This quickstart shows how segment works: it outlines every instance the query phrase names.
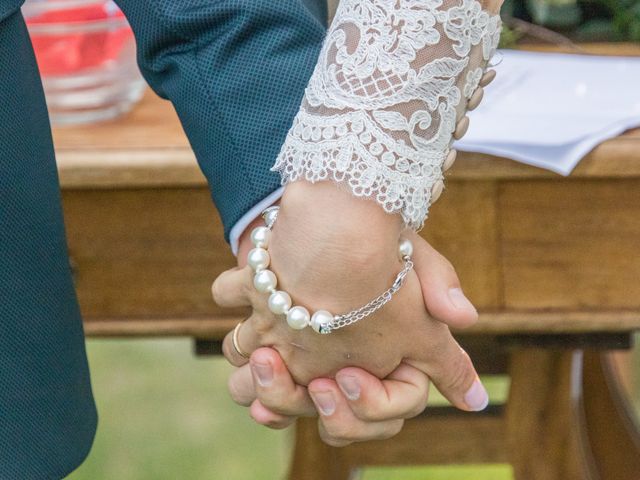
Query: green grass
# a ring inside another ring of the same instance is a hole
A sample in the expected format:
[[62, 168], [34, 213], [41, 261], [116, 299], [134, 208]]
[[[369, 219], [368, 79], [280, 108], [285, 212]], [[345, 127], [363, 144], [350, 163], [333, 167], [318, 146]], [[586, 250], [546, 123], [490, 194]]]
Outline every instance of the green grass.
[[367, 469], [360, 480], [509, 480], [513, 479], [513, 475], [511, 467], [507, 465], [465, 465], [463, 466], [442, 466], [391, 468], [389, 467], [382, 467]]
[[226, 378], [230, 369], [221, 358], [196, 359], [191, 352], [191, 343], [186, 340], [154, 340], [136, 341], [90, 340], [88, 344], [94, 391], [100, 415], [99, 429], [91, 454], [85, 463], [68, 478], [74, 480], [163, 480], [240, 479], [273, 480], [283, 477], [287, 467], [290, 433], [272, 431], [257, 425], [250, 419], [247, 410], [234, 405], [226, 391]]
[[[235, 406], [226, 392], [226, 380], [231, 369], [221, 357], [195, 358], [190, 340], [89, 340], [88, 347], [94, 390], [100, 415], [99, 429], [91, 454], [85, 463], [67, 479], [76, 480], [276, 480], [285, 478], [292, 440], [291, 431], [273, 431], [257, 425], [251, 420], [246, 409]], [[446, 467], [371, 468], [366, 470], [361, 480], [512, 480], [510, 468], [502, 465], [467, 466]], [[486, 377], [484, 379], [493, 401], [506, 398], [508, 384], [503, 377]], [[431, 396], [430, 404], [441, 404], [445, 401], [435, 391]]]

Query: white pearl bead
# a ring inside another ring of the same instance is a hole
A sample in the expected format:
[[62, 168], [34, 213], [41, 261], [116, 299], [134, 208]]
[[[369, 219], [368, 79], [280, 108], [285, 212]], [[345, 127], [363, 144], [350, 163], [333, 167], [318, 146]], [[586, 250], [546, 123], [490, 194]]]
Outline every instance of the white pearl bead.
[[333, 320], [334, 316], [329, 312], [325, 310], [319, 310], [314, 313], [311, 319], [310, 325], [313, 330], [319, 333], [322, 327], [330, 324]]
[[411, 257], [413, 253], [413, 246], [410, 240], [406, 239], [403, 238], [400, 242], [398, 248], [400, 257], [403, 258], [407, 256]]
[[267, 248], [271, 232], [267, 227], [262, 226], [254, 229], [251, 234], [251, 240], [255, 247]]
[[267, 250], [260, 248], [254, 248], [248, 253], [247, 261], [251, 268], [256, 271], [261, 270], [267, 268], [270, 262], [270, 256]]
[[268, 302], [268, 306], [271, 312], [275, 314], [284, 314], [288, 312], [291, 307], [292, 302], [289, 294], [283, 291], [276, 291], [269, 296]]
[[255, 274], [253, 282], [256, 290], [262, 293], [270, 292], [275, 288], [277, 284], [277, 280], [276, 276], [272, 271], [268, 270], [262, 270]]
[[287, 322], [290, 327], [294, 329], [299, 330], [305, 328], [309, 323], [310, 319], [310, 315], [307, 309], [301, 306], [295, 306], [287, 312]]

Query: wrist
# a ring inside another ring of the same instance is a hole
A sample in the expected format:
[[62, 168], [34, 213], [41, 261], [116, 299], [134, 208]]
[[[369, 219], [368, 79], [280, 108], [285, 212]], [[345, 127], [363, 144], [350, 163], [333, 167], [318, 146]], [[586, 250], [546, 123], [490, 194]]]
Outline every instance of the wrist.
[[336, 313], [347, 311], [369, 300], [371, 296], [386, 290], [402, 267], [398, 254], [398, 243], [403, 221], [398, 215], [387, 214], [379, 205], [366, 199], [354, 197], [331, 182], [312, 184], [305, 182], [296, 182], [287, 186], [283, 196], [277, 221], [274, 227], [269, 247], [273, 269], [277, 272], [281, 287], [295, 296], [298, 303], [313, 309], [318, 307], [327, 308]]
[[400, 215], [387, 213], [375, 202], [368, 198], [356, 197], [346, 189], [331, 181], [324, 181], [313, 184], [305, 181], [298, 181], [290, 184], [285, 188], [281, 202], [278, 223], [288, 228], [293, 226], [313, 234], [314, 242], [321, 242], [327, 246], [332, 245], [337, 249], [353, 246], [357, 242], [361, 243], [358, 251], [367, 254], [371, 253], [378, 254], [388, 250], [395, 251], [400, 233], [404, 228]]

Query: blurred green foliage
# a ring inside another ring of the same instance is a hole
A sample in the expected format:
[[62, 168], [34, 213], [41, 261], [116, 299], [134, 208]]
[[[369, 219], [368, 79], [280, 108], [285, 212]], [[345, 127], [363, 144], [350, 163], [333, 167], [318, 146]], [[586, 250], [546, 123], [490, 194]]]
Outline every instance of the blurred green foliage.
[[640, 0], [506, 0], [503, 9], [503, 16], [518, 18], [559, 32], [576, 41], [617, 41], [640, 42]]

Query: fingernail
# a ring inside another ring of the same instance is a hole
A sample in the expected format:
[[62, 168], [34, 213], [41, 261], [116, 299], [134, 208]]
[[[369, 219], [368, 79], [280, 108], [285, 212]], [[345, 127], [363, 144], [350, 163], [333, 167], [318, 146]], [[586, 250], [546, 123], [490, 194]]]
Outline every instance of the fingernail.
[[479, 411], [483, 410], [488, 406], [489, 402], [489, 398], [487, 392], [479, 379], [476, 379], [471, 387], [464, 396], [464, 400], [468, 407], [473, 411]]
[[311, 397], [322, 415], [327, 416], [332, 415], [335, 411], [336, 407], [334, 397], [332, 392], [328, 391], [326, 392], [319, 392], [311, 393]]
[[461, 288], [455, 287], [457, 288], [451, 288], [448, 293], [450, 300], [455, 307], [459, 309], [469, 309], [475, 311], [477, 311], [473, 305], [467, 298], [464, 294]]
[[349, 375], [342, 375], [336, 379], [339, 386], [348, 399], [354, 401], [359, 399], [360, 395], [360, 386], [356, 377]]
[[253, 372], [259, 385], [263, 387], [267, 387], [270, 386], [273, 380], [273, 370], [270, 364], [256, 363], [252, 363], [251, 366]]

